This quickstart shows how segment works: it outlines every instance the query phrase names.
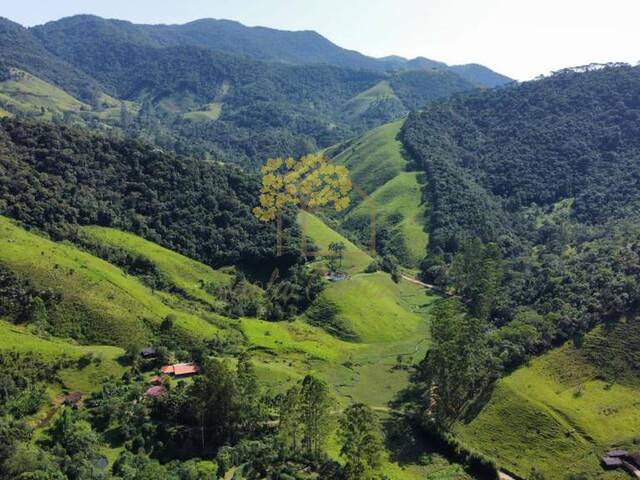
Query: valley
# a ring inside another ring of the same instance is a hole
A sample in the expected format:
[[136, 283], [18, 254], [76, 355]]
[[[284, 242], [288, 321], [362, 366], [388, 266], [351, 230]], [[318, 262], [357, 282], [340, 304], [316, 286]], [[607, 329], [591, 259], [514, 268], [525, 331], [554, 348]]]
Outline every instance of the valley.
[[594, 64], [564, 69], [520, 83], [479, 64], [452, 65], [424, 57], [374, 57], [340, 47], [314, 31], [288, 31], [205, 18], [181, 24], [144, 24], [89, 15], [77, 15], [27, 27], [0, 17], [0, 480], [623, 480], [640, 464], [640, 68], [624, 63]]

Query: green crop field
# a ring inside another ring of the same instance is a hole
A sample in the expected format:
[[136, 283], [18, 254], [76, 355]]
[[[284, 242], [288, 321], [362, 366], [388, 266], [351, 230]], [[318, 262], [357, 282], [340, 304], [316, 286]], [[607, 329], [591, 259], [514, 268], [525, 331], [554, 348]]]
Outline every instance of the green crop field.
[[[457, 436], [467, 444], [494, 458], [502, 465], [517, 473], [525, 475], [534, 467], [546, 474], [548, 478], [563, 478], [566, 473], [591, 473], [600, 471], [598, 464], [600, 455], [611, 447], [620, 446], [638, 450], [634, 445], [640, 433], [640, 391], [636, 386], [603, 378], [602, 373], [589, 358], [590, 350], [601, 338], [599, 329], [588, 335], [580, 349], [568, 344], [531, 362], [499, 382], [489, 402], [471, 422], [457, 424], [455, 431]], [[600, 344], [600, 354], [611, 363], [625, 353], [623, 349], [609, 350]], [[587, 478], [625, 478], [621, 472], [604, 474]], [[626, 328], [626, 336], [638, 338], [637, 321], [632, 336]], [[614, 341], [609, 340], [609, 345], [619, 345]]]
[[68, 328], [77, 328], [79, 322], [88, 341], [126, 346], [134, 342], [141, 343], [150, 340], [150, 333], [145, 325], [147, 321], [157, 325], [169, 314], [176, 314], [176, 325], [192, 335], [202, 338], [210, 338], [220, 331], [214, 325], [191, 313], [172, 309], [165, 304], [161, 296], [156, 294], [134, 277], [128, 275], [118, 268], [69, 244], [53, 242], [21, 228], [15, 222], [0, 216], [0, 262], [20, 276], [28, 278], [36, 285], [42, 288], [51, 288], [64, 292], [62, 307], [65, 311], [61, 316], [67, 320]]
[[173, 284], [190, 296], [214, 306], [218, 303], [212, 294], [203, 288], [203, 285], [211, 284], [216, 285], [227, 284], [231, 279], [231, 275], [212, 268], [154, 243], [132, 234], [109, 228], [92, 226], [93, 227], [82, 227], [80, 231], [104, 244], [121, 248], [133, 254], [142, 256], [154, 264], [160, 272], [166, 276]]

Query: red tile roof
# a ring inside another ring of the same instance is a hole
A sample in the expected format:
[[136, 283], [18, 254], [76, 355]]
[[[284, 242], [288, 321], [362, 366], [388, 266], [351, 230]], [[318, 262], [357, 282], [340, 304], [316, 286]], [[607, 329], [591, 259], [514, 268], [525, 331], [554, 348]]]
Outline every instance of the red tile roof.
[[200, 373], [200, 367], [195, 363], [179, 363], [181, 364], [169, 365], [161, 367], [161, 373], [178, 376], [190, 375]]
[[146, 390], [145, 394], [148, 396], [155, 398], [160, 398], [166, 396], [168, 392], [167, 391], [163, 386], [153, 386]]

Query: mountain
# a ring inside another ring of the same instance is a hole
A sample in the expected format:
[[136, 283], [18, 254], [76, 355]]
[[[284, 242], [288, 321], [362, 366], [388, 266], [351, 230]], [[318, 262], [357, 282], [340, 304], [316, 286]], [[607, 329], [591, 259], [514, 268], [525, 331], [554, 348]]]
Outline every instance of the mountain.
[[[432, 103], [408, 117], [399, 136], [409, 156], [425, 174], [426, 224], [429, 235], [428, 255], [421, 264], [422, 278], [455, 295], [434, 316], [434, 343], [416, 379], [421, 401], [432, 405], [421, 417], [426, 426], [438, 425], [470, 448], [477, 450], [525, 479], [537, 472], [550, 479], [569, 474], [591, 478], [599, 473], [598, 456], [614, 446], [632, 447], [637, 422], [632, 412], [640, 377], [626, 366], [638, 363], [640, 280], [640, 67], [613, 64], [567, 69], [545, 78], [494, 90], [478, 91]], [[451, 352], [451, 345], [464, 345], [464, 354]], [[439, 376], [458, 369], [460, 376]], [[465, 381], [475, 386], [456, 390]]]
[[20, 25], [0, 16], [0, 75], [4, 81], [8, 76], [7, 67], [13, 67], [25, 70], [54, 84], [80, 99], [85, 100], [91, 99], [99, 89], [98, 84], [92, 78], [63, 60], [58, 58], [47, 50], [28, 30]]
[[58, 43], [60, 32], [88, 28], [102, 34], [110, 32], [126, 38], [127, 42], [142, 46], [166, 47], [171, 46], [194, 46], [263, 61], [302, 65], [323, 64], [356, 69], [382, 71], [399, 69], [406, 70], [449, 70], [478, 85], [491, 88], [510, 82], [509, 78], [477, 64], [452, 66], [422, 57], [409, 60], [396, 56], [378, 59], [364, 55], [356, 51], [341, 48], [316, 32], [310, 31], [286, 31], [263, 27], [248, 27], [238, 22], [228, 20], [202, 19], [181, 25], [138, 25], [118, 20], [109, 20], [87, 15], [79, 15], [32, 28], [32, 32], [46, 43]]
[[452, 65], [450, 66], [443, 62], [433, 60], [423, 57], [417, 57], [413, 59], [408, 59], [398, 56], [387, 56], [379, 59], [385, 66], [386, 70], [431, 70], [452, 72], [465, 80], [480, 86], [488, 88], [493, 88], [511, 83], [513, 80], [506, 76], [498, 73], [482, 65], [476, 64]]
[[[1, 37], [0, 52], [6, 59], [7, 72], [0, 90], [6, 92], [6, 97], [0, 97], [0, 108], [8, 114], [36, 116], [45, 119], [66, 120], [107, 130], [116, 127], [134, 135], [153, 140], [162, 147], [201, 158], [237, 163], [252, 169], [271, 156], [297, 156], [332, 145], [376, 126], [399, 118], [433, 100], [476, 88], [477, 84], [448, 71], [422, 70], [386, 73], [381, 69], [351, 68], [324, 63], [303, 63], [255, 59], [229, 46], [224, 52], [211, 46], [226, 43], [213, 41], [228, 30], [216, 22], [191, 23], [182, 35], [183, 26], [147, 26], [89, 16], [75, 16], [30, 29], [7, 23], [7, 29], [18, 33]], [[38, 92], [53, 91], [57, 85], [84, 102], [70, 109], [71, 102], [43, 102]], [[230, 38], [242, 31], [251, 39], [253, 30], [237, 24], [221, 22], [234, 32]], [[29, 62], [20, 60], [22, 44], [29, 45]], [[282, 32], [268, 31], [269, 35], [278, 38]], [[23, 40], [16, 42], [10, 40], [19, 33]], [[192, 33], [200, 28], [204, 29], [201, 36]], [[305, 46], [299, 52], [314, 52]], [[33, 77], [21, 76], [16, 69]], [[89, 86], [81, 91], [85, 79]], [[288, 47], [298, 43], [284, 42]]]

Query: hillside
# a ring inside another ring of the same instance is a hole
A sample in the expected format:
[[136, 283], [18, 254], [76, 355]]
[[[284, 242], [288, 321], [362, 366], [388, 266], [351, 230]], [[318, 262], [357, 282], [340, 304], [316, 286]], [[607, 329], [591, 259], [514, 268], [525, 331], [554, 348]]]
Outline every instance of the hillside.
[[341, 227], [352, 233], [361, 242], [367, 245], [371, 243], [371, 221], [376, 223], [376, 248], [379, 253], [396, 256], [407, 267], [417, 267], [420, 261], [426, 254], [428, 236], [425, 230], [426, 205], [423, 199], [423, 188], [424, 180], [419, 172], [412, 171], [398, 136], [404, 122], [399, 121], [376, 128], [362, 136], [326, 150], [335, 162], [346, 166], [356, 187], [351, 195], [352, 207], [343, 215], [338, 216]]
[[[19, 227], [12, 221], [2, 217], [0, 228], [3, 245], [0, 266], [36, 290], [49, 292], [44, 309], [20, 326], [0, 321], [0, 329], [7, 342], [0, 348], [40, 354], [50, 361], [56, 361], [63, 356], [79, 359], [89, 353], [100, 360], [83, 367], [70, 366], [58, 372], [58, 380], [48, 383], [46, 402], [30, 420], [44, 428], [63, 413], [59, 405], [61, 392], [78, 390], [85, 393], [98, 392], [109, 375], [121, 375], [126, 369], [118, 360], [124, 354], [122, 349], [92, 345], [84, 346], [55, 336], [74, 337], [93, 344], [116, 343], [124, 346], [162, 342], [189, 348], [190, 342], [215, 338], [236, 346], [245, 344], [252, 353], [258, 377], [275, 392], [281, 392], [303, 377], [310, 369], [328, 383], [339, 405], [345, 406], [354, 401], [363, 401], [385, 413], [387, 405], [408, 382], [408, 370], [395, 368], [398, 356], [409, 363], [417, 360], [428, 347], [428, 312], [434, 299], [420, 287], [407, 283], [395, 285], [386, 273], [355, 274], [352, 279], [327, 285], [321, 302], [331, 301], [338, 307], [341, 316], [360, 337], [356, 343], [335, 338], [321, 328], [309, 324], [304, 316], [291, 322], [268, 322], [254, 318], [231, 320], [201, 309], [193, 300], [212, 301], [211, 296], [201, 288], [209, 280], [225, 282], [227, 275], [134, 235], [103, 227], [84, 227], [81, 234], [108, 248], [121, 248], [133, 255], [141, 255], [178, 287], [177, 291], [149, 289], [143, 274], [133, 275], [68, 243], [53, 242]], [[383, 471], [400, 480], [413, 480], [431, 472], [461, 472], [460, 468], [442, 461], [433, 465], [419, 465], [416, 458], [400, 465], [389, 457], [385, 452]], [[317, 224], [308, 233], [319, 246], [325, 239], [340, 240], [339, 234]], [[173, 316], [171, 334], [168, 338], [158, 326], [169, 315]], [[117, 442], [104, 447], [107, 455], [117, 455], [123, 446]], [[375, 302], [361, 306], [358, 302], [376, 290]], [[352, 253], [367, 257], [353, 246]], [[71, 328], [81, 327], [81, 334]]]
[[[638, 319], [630, 319], [610, 329], [599, 328], [587, 335], [579, 347], [568, 344], [533, 361], [530, 365], [518, 370], [499, 382], [489, 402], [477, 417], [459, 424], [455, 431], [468, 444], [495, 458], [511, 470], [525, 477], [533, 466], [552, 479], [570, 473], [591, 475], [598, 470], [599, 456], [613, 447], [632, 448], [640, 426], [637, 404], [639, 379], [633, 366], [638, 360]], [[619, 478], [615, 473], [597, 478]]]
[[220, 330], [212, 323], [218, 318], [214, 315], [207, 315], [210, 321], [198, 317], [187, 311], [174, 310], [166, 305], [162, 298], [141, 282], [108, 263], [69, 245], [52, 242], [32, 233], [27, 232], [5, 217], [0, 217], [0, 238], [2, 245], [0, 256], [0, 265], [21, 279], [26, 280], [38, 289], [63, 292], [61, 298], [52, 300], [42, 315], [46, 328], [59, 337], [73, 337], [86, 342], [118, 345], [124, 347], [135, 344], [142, 345], [150, 341], [164, 319], [170, 315], [176, 316], [175, 326], [189, 338], [207, 340], [218, 334]]
[[[466, 354], [447, 364], [454, 356], [427, 355], [417, 385], [433, 405], [445, 407], [461, 400], [464, 404], [454, 413], [422, 411], [424, 423], [434, 422], [466, 444], [526, 478], [534, 467], [552, 479], [571, 473], [592, 478], [620, 478], [621, 473], [599, 477], [598, 456], [615, 444], [629, 447], [639, 428], [634, 408], [638, 376], [624, 365], [637, 364], [635, 316], [639, 299], [638, 190], [638, 135], [640, 68], [626, 65], [605, 65], [566, 70], [542, 79], [492, 91], [477, 92], [431, 104], [406, 120], [400, 136], [407, 153], [426, 174], [426, 195], [429, 206], [426, 222], [430, 237], [428, 257], [421, 264], [422, 278], [458, 295], [439, 314], [439, 321], [458, 327], [440, 331], [441, 337], [434, 340], [433, 352], [465, 344]], [[449, 383], [474, 386], [438, 396]], [[478, 368], [452, 377], [440, 377], [438, 372]], [[476, 329], [466, 341], [456, 336]], [[474, 354], [484, 360], [473, 366]], [[568, 340], [572, 343], [553, 351]]]

